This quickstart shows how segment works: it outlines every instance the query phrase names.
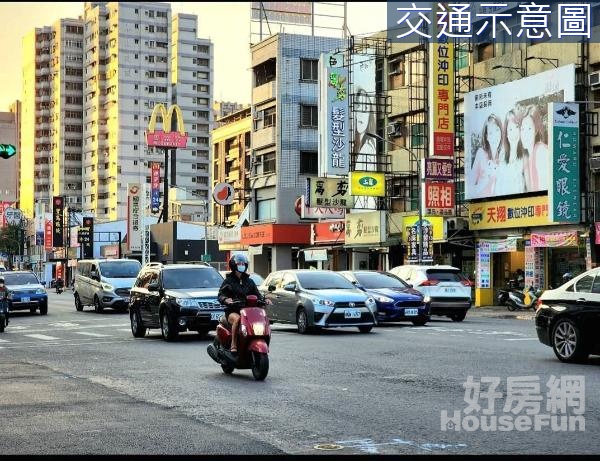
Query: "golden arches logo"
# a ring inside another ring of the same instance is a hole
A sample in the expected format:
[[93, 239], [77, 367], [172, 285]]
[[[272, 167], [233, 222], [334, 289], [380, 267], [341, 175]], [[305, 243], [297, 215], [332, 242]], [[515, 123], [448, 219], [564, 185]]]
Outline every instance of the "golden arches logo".
[[171, 133], [172, 119], [173, 115], [176, 114], [177, 125], [178, 129], [177, 130], [182, 136], [186, 136], [182, 112], [178, 105], [173, 105], [169, 107], [168, 112], [163, 104], [157, 104], [154, 108], [151, 115], [148, 127], [148, 131], [151, 133], [155, 132], [157, 117], [160, 113], [162, 119], [163, 133]]

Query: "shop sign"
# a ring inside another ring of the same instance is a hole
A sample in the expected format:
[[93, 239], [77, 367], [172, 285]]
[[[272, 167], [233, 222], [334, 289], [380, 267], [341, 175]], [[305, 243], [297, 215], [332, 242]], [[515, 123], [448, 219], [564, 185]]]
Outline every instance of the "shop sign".
[[141, 194], [141, 188], [139, 183], [130, 183], [127, 188], [128, 192], [127, 223], [127, 239], [129, 251], [142, 251], [142, 225]]
[[489, 240], [481, 239], [478, 241], [479, 247], [482, 251], [490, 253], [507, 252], [513, 252], [517, 251], [518, 237], [509, 237], [505, 239], [499, 239]]
[[[425, 227], [432, 227], [432, 238], [433, 242], [440, 241], [444, 241], [446, 238], [444, 231], [444, 218], [440, 216], [427, 216], [423, 218], [423, 223]], [[404, 228], [415, 226], [418, 228], [418, 216], [403, 216], [403, 222]], [[404, 241], [407, 241], [406, 237], [402, 237]]]
[[385, 197], [386, 193], [385, 186], [385, 177], [384, 173], [354, 171], [349, 173], [350, 181], [350, 187], [349, 192], [351, 196], [356, 196]]
[[343, 244], [345, 241], [345, 221], [332, 221], [330, 222], [315, 223], [311, 225], [311, 244]]
[[364, 212], [347, 214], [345, 222], [345, 237], [346, 245], [359, 244], [378, 244], [386, 240], [386, 219], [385, 212], [378, 211], [372, 212]]
[[478, 241], [476, 251], [476, 288], [490, 288], [491, 284], [491, 253], [487, 251], [482, 250], [480, 241], [479, 243]]
[[[434, 156], [454, 156], [454, 106], [455, 102], [454, 93], [455, 77], [454, 44], [448, 42], [448, 37], [443, 35], [432, 45], [431, 66], [430, 68], [433, 82], [433, 104], [430, 111], [432, 147]], [[440, 20], [437, 27], [442, 27]]]
[[[409, 262], [414, 262], [419, 260], [419, 248], [418, 244], [420, 235], [419, 234], [419, 225], [414, 225], [412, 226], [407, 226], [405, 234], [407, 235], [408, 243], [408, 254], [407, 258]], [[421, 256], [421, 262], [433, 262], [433, 230], [432, 226], [428, 225], [424, 222], [423, 229], [423, 248]]]
[[280, 244], [310, 244], [310, 233], [311, 227], [307, 224], [292, 225], [282, 224], [262, 224], [243, 227], [241, 231], [241, 243], [245, 245]]
[[64, 197], [60, 196], [53, 196], [53, 226], [52, 247], [63, 247], [64, 245], [63, 237], [64, 219]]
[[241, 240], [241, 227], [235, 227], [231, 228], [218, 228], [218, 244], [233, 243], [239, 243]]
[[302, 219], [337, 219], [345, 217], [346, 209], [344, 208], [320, 207], [308, 207], [306, 204], [305, 196], [303, 195], [296, 200], [296, 211]]
[[304, 250], [304, 255], [305, 261], [309, 262], [310, 261], [324, 261], [328, 260], [327, 250], [325, 249], [315, 249], [311, 250]]
[[557, 224], [550, 221], [548, 211], [548, 200], [547, 196], [539, 196], [526, 198], [475, 203], [469, 203], [468, 208], [469, 230], [475, 230], [540, 226]]
[[50, 251], [53, 247], [53, 228], [52, 213], [45, 213], [44, 234], [44, 246], [46, 251]]
[[545, 233], [531, 233], [530, 243], [531, 247], [578, 247], [578, 235], [577, 231], [573, 231], [569, 232]]
[[600, 222], [596, 222], [595, 225], [595, 244], [600, 244]]
[[548, 112], [552, 117], [549, 129], [549, 141], [550, 157], [552, 165], [550, 169], [549, 206], [549, 219], [557, 222], [580, 223], [580, 207], [579, 122], [579, 105], [575, 103], [548, 103]]
[[305, 199], [307, 207], [312, 207], [348, 208], [351, 204], [349, 189], [348, 180], [344, 178], [316, 178], [307, 178]]
[[455, 183], [425, 181], [425, 213], [433, 215], [453, 215], [455, 211]]
[[424, 175], [425, 179], [438, 180], [454, 180], [454, 161], [450, 159], [430, 158], [424, 159], [425, 163]]

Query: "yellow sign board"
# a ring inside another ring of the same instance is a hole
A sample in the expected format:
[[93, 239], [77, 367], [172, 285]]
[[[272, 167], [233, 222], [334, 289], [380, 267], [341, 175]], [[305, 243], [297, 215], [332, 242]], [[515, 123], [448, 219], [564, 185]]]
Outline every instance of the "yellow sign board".
[[468, 207], [469, 230], [475, 230], [539, 226], [559, 224], [550, 221], [548, 215], [548, 198], [545, 194], [544, 196], [531, 197], [525, 198], [493, 201], [477, 203], [470, 203]]
[[346, 233], [345, 240], [346, 245], [359, 244], [378, 244], [386, 240], [386, 216], [384, 211], [373, 211], [371, 212], [358, 212], [346, 214], [345, 225], [345, 229]]
[[[440, 216], [424, 216], [423, 219], [424, 226], [431, 226], [433, 230], [433, 241], [441, 241], [445, 240], [444, 229], [444, 217]], [[412, 227], [418, 224], [418, 216], [404, 216], [403, 219], [402, 229], [405, 231], [407, 227]], [[404, 242], [407, 242], [408, 237], [407, 232], [402, 232], [402, 238]]]
[[186, 134], [184, 124], [182, 112], [178, 105], [171, 105], [167, 111], [164, 105], [159, 103], [154, 108], [151, 115], [148, 127], [148, 131], [152, 133], [155, 129], [158, 115], [161, 115], [163, 130], [166, 134], [171, 132], [172, 120], [173, 112], [177, 115], [176, 119], [178, 128], [178, 131], [182, 136]]
[[350, 179], [350, 195], [357, 196], [385, 197], [386, 193], [385, 186], [385, 173], [375, 172], [354, 171], [349, 173]]
[[433, 92], [432, 105], [429, 109], [432, 122], [430, 129], [432, 139], [433, 155], [440, 156], [454, 156], [454, 150], [454, 79], [455, 75], [454, 62], [454, 45], [450, 42], [442, 42], [432, 43], [431, 71], [432, 69]]

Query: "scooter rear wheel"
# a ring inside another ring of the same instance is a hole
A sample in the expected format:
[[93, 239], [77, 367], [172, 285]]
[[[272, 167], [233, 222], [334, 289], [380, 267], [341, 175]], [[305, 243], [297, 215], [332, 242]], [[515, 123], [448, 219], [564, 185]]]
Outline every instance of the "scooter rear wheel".
[[507, 303], [507, 307], [509, 311], [514, 311], [516, 310], [516, 306], [510, 301]]
[[1, 317], [0, 315], [0, 333], [4, 332], [6, 324], [7, 324], [6, 320], [3, 314]]
[[252, 372], [254, 377], [256, 381], [261, 381], [265, 379], [268, 373], [269, 369], [269, 362], [268, 355], [263, 353], [253, 352], [253, 361]]

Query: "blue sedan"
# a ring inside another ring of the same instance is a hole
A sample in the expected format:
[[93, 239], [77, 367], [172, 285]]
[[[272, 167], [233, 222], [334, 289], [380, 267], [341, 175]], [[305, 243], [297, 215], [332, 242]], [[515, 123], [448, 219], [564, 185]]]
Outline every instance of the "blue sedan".
[[341, 274], [356, 286], [364, 291], [375, 299], [377, 304], [377, 321], [397, 321], [401, 320], [410, 321], [415, 325], [425, 325], [430, 317], [429, 306], [421, 293], [396, 276], [387, 272], [369, 271], [342, 271]]

